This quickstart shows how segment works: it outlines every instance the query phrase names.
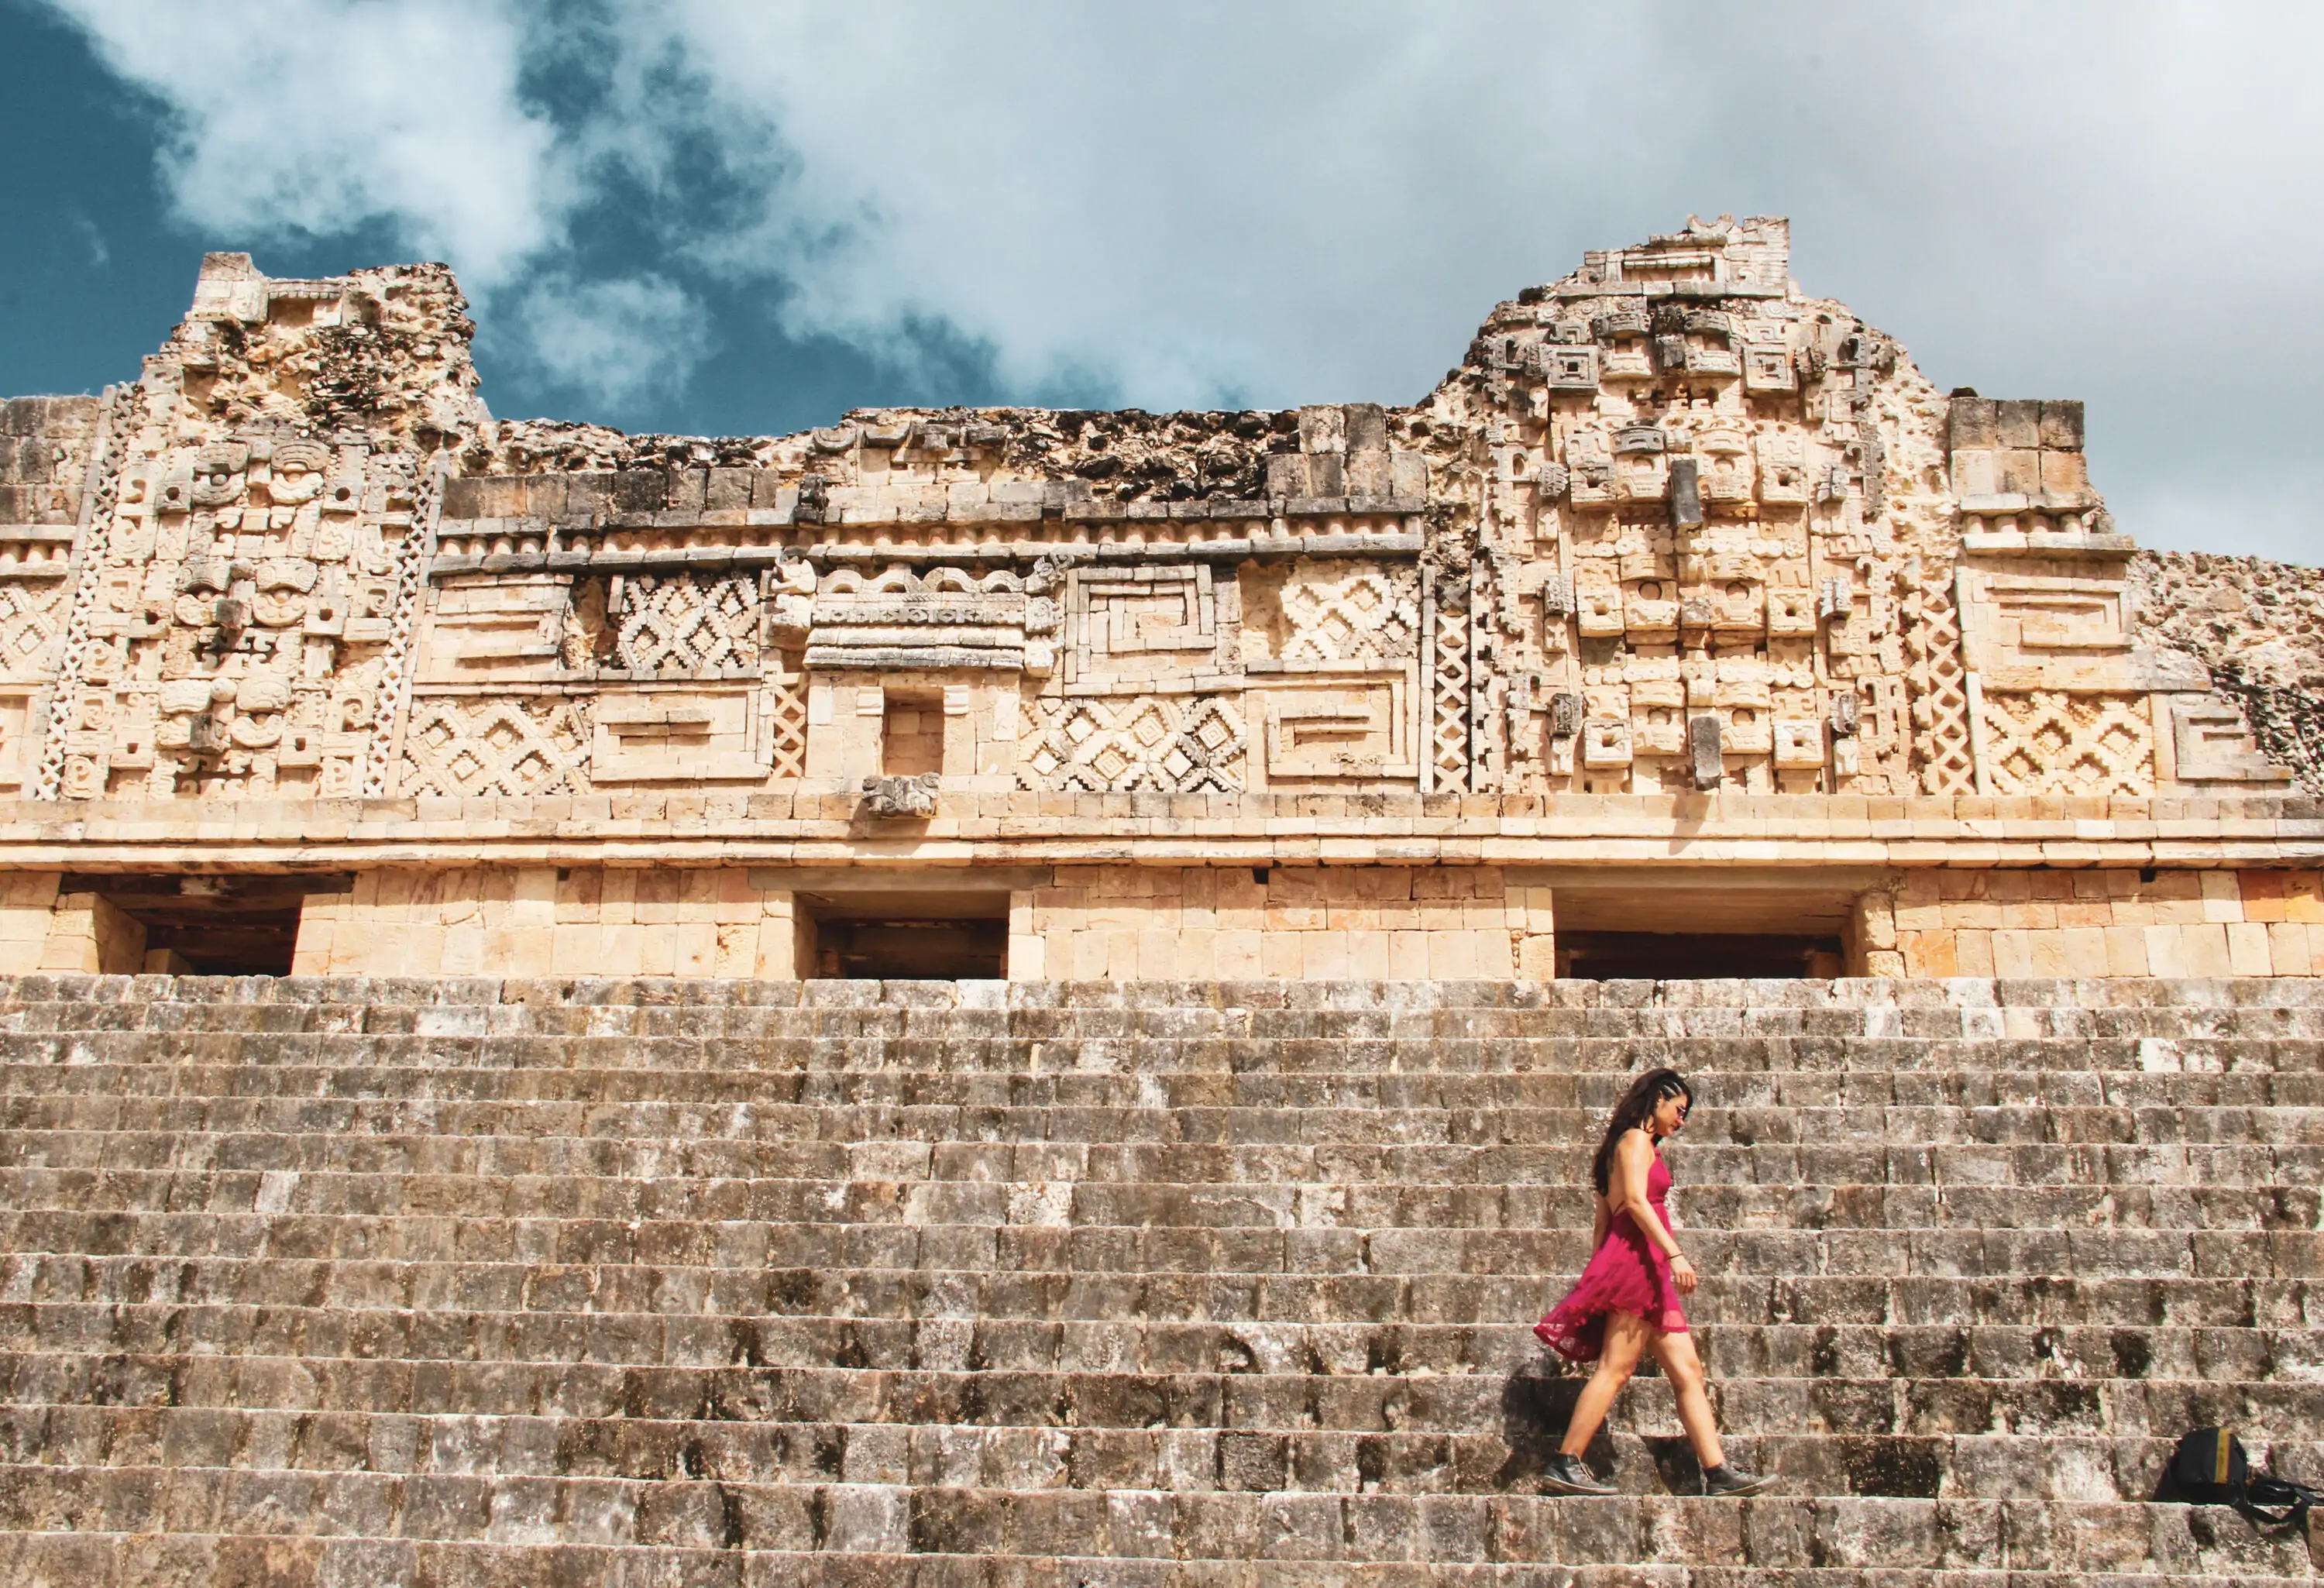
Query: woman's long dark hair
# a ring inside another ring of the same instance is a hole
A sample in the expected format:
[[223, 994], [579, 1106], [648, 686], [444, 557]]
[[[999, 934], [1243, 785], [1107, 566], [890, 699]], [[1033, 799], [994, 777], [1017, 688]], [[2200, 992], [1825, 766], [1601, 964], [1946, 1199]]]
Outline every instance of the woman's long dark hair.
[[1611, 1167], [1619, 1140], [1629, 1129], [1645, 1127], [1652, 1113], [1666, 1097], [1683, 1096], [1692, 1108], [1692, 1088], [1677, 1071], [1666, 1067], [1651, 1070], [1639, 1076], [1615, 1109], [1591, 1165], [1595, 1189], [1602, 1196], [1609, 1189]]

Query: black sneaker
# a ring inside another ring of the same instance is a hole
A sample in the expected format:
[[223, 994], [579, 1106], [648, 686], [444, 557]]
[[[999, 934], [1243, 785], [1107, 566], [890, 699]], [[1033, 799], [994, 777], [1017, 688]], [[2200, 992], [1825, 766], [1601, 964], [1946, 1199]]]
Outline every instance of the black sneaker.
[[1550, 1458], [1545, 1466], [1544, 1487], [1547, 1492], [1564, 1495], [1609, 1496], [1618, 1492], [1613, 1487], [1599, 1482], [1578, 1457], [1561, 1454]]
[[1707, 1496], [1724, 1496], [1738, 1497], [1757, 1494], [1772, 1487], [1776, 1481], [1774, 1477], [1750, 1474], [1729, 1463], [1703, 1473], [1703, 1493]]

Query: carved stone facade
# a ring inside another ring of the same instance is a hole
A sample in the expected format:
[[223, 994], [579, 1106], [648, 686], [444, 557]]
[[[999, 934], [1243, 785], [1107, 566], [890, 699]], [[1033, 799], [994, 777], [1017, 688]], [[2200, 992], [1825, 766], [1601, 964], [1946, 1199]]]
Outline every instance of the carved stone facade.
[[[1767, 866], [1808, 893], [1904, 899], [1914, 867], [2306, 868], [2324, 857], [2324, 824], [2286, 795], [2314, 759], [2219, 636], [2190, 641], [2171, 562], [2137, 564], [2087, 477], [2080, 404], [1938, 393], [1889, 337], [1791, 282], [1785, 222], [1720, 218], [1618, 250], [1494, 309], [1461, 365], [1416, 406], [1165, 415], [1012, 410], [868, 411], [800, 436], [713, 441], [493, 419], [476, 396], [463, 300], [440, 266], [392, 267], [321, 282], [269, 280], [240, 254], [209, 256], [189, 317], [137, 378], [102, 396], [10, 403], [0, 528], [0, 794], [16, 800], [16, 871], [453, 868], [749, 867], [766, 893], [807, 892], [786, 865], [977, 878], [992, 866], [1633, 866], [1647, 931], [1685, 926], [1652, 900], [1722, 866]], [[1495, 966], [1546, 972], [1550, 883], [1525, 880], [1527, 916]], [[999, 890], [1019, 938], [1102, 930], [1035, 901], [1047, 885]], [[1846, 953], [1857, 970], [1910, 970], [1904, 949], [1871, 941], [1859, 907]], [[2218, 798], [2249, 796], [2269, 837], [2242, 848]], [[315, 941], [358, 942], [360, 910], [342, 900]]]

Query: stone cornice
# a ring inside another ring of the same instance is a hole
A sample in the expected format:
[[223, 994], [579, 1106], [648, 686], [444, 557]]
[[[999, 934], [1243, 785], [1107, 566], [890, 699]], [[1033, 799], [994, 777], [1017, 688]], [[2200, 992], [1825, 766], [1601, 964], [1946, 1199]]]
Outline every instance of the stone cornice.
[[854, 796], [838, 791], [798, 794], [630, 793], [530, 800], [386, 799], [231, 804], [17, 801], [0, 806], [0, 869], [200, 866], [208, 869], [416, 865], [957, 865], [1125, 863], [1246, 865], [1250, 863], [1954, 867], [2264, 867], [2324, 863], [2324, 803], [2304, 799], [2160, 799], [1707, 796], [1416, 797], [945, 794], [930, 821], [873, 824], [859, 817]]

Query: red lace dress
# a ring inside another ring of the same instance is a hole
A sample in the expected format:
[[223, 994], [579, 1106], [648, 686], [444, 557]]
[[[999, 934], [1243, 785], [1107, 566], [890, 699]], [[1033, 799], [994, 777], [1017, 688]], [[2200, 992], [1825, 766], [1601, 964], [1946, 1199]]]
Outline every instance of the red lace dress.
[[[1651, 1242], [1627, 1210], [1616, 1215], [1573, 1288], [1534, 1328], [1537, 1336], [1564, 1357], [1578, 1362], [1595, 1361], [1602, 1353], [1607, 1314], [1618, 1311], [1634, 1315], [1665, 1332], [1688, 1332], [1688, 1324], [1673, 1281], [1669, 1260]], [[1665, 1201], [1673, 1178], [1657, 1151], [1647, 1179], [1647, 1199], [1667, 1230], [1672, 1227]]]

